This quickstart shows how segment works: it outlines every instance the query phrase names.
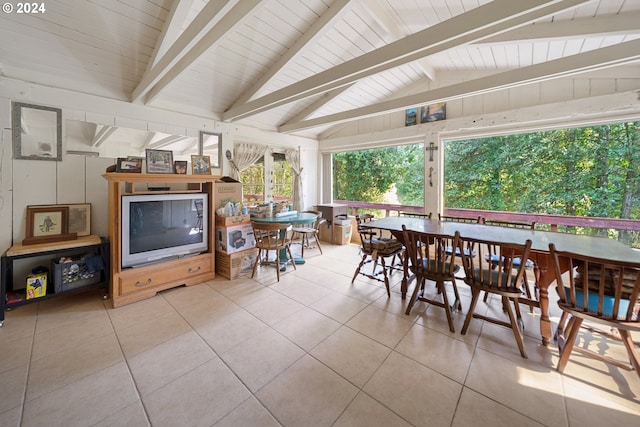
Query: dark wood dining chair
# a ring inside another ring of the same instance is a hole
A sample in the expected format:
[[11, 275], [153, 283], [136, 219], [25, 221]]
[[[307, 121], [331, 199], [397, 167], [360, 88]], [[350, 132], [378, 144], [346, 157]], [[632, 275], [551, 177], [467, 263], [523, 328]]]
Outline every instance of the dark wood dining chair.
[[[499, 325], [507, 327], [512, 330], [522, 357], [527, 358], [523, 337], [520, 327], [523, 327], [521, 316], [519, 300], [522, 294], [522, 285], [525, 267], [523, 262], [517, 268], [514, 264], [515, 258], [528, 259], [532, 243], [530, 239], [524, 244], [500, 243], [461, 236], [459, 240], [459, 247], [465, 275], [464, 282], [471, 287], [472, 299], [461, 333], [466, 334], [472, 318], [478, 318]], [[475, 311], [481, 291], [499, 295], [502, 300], [503, 310], [509, 318], [508, 322], [503, 319], [480, 314]], [[495, 266], [491, 260], [495, 254], [499, 262]], [[477, 257], [469, 256], [472, 252], [477, 252]]]
[[[524, 284], [523, 292], [526, 297], [521, 297], [518, 301], [522, 304], [529, 306], [531, 313], [534, 308], [540, 308], [539, 297], [539, 287], [540, 271], [535, 261], [531, 259], [527, 259], [525, 262]], [[535, 230], [535, 222], [500, 220], [482, 219], [482, 221], [485, 225], [521, 229]], [[527, 273], [527, 270], [532, 270], [534, 277], [533, 283], [530, 283]], [[518, 267], [520, 262], [523, 261], [519, 258], [514, 260], [514, 266]], [[484, 300], [486, 302], [488, 294], [485, 293]], [[493, 263], [497, 263], [497, 259], [493, 259]]]
[[[359, 274], [384, 283], [389, 297], [390, 295], [390, 285], [388, 275], [394, 270], [400, 270], [404, 272], [403, 256], [404, 248], [401, 242], [393, 238], [382, 237], [381, 230], [361, 227], [370, 221], [375, 217], [370, 214], [364, 214], [362, 215], [356, 215], [357, 229], [361, 242], [361, 260], [355, 271], [351, 283], [353, 283]], [[374, 264], [370, 273], [363, 270], [363, 266], [370, 263]]]
[[468, 223], [481, 223], [482, 221], [482, 217], [478, 216], [479, 217], [463, 217], [457, 216], [443, 215], [439, 213], [438, 216], [439, 221], [449, 222]]
[[323, 253], [319, 237], [321, 226], [327, 223], [326, 219], [322, 217], [322, 212], [318, 211], [307, 210], [302, 213], [309, 213], [317, 215], [316, 221], [306, 226], [297, 226], [292, 228], [293, 236], [292, 240], [295, 240], [296, 236], [300, 235], [301, 252], [301, 256], [304, 257], [304, 248], [312, 248], [310, 238], [313, 239], [321, 254]]
[[[455, 232], [454, 236], [434, 234], [427, 234], [408, 230], [403, 223], [403, 239], [409, 263], [409, 268], [416, 278], [416, 284], [405, 313], [408, 315], [416, 301], [422, 301], [445, 309], [450, 331], [455, 332], [452, 316], [452, 310], [461, 310], [461, 304], [456, 282], [455, 273], [460, 267], [455, 262], [455, 257], [446, 256], [445, 247], [458, 247], [459, 233]], [[427, 279], [436, 283], [437, 294], [435, 298], [427, 297], [425, 291], [425, 283]], [[445, 282], [451, 282], [455, 298], [454, 304], [450, 305]], [[440, 295], [442, 300], [436, 299]]]
[[[563, 311], [558, 327], [557, 338], [560, 355], [556, 371], [563, 372], [573, 351], [629, 371], [635, 370], [640, 378], [640, 357], [636, 348], [640, 343], [634, 343], [631, 332], [640, 333], [640, 263], [627, 263], [608, 259], [589, 257], [569, 252], [557, 251], [554, 244], [550, 244], [549, 249], [556, 276], [557, 290], [559, 295], [558, 306]], [[622, 342], [628, 354], [628, 361], [622, 361], [607, 354], [600, 346], [597, 352], [587, 344], [592, 340], [584, 339], [584, 346], [576, 346], [579, 332], [585, 321], [591, 325], [584, 328], [590, 332], [618, 342]], [[597, 326], [608, 328], [604, 330]], [[611, 333], [615, 329], [617, 334]]]
[[[439, 213], [438, 218], [439, 221], [447, 222], [468, 223], [482, 223], [482, 217], [479, 216], [474, 218], [466, 217], [455, 216], [443, 215]], [[458, 252], [459, 248], [449, 247], [446, 250], [447, 256], [451, 256], [454, 250]], [[467, 254], [475, 257], [475, 252], [474, 252]], [[459, 252], [457, 255], [460, 256]]]
[[[282, 249], [288, 253], [289, 258], [286, 262], [290, 262], [296, 270], [296, 268], [291, 248], [292, 224], [276, 223], [265, 223], [252, 221], [252, 226], [258, 252], [254, 263], [251, 277], [254, 277], [258, 264], [262, 263], [266, 265], [271, 264], [276, 266], [277, 280], [280, 279], [281, 264], [285, 264], [283, 259], [281, 263], [280, 255]], [[269, 251], [275, 251], [275, 261], [269, 261]], [[264, 253], [264, 259], [260, 258]]]
[[431, 219], [432, 217], [432, 212], [426, 213], [406, 212], [400, 212], [399, 211], [398, 216], [403, 217], [418, 218]]

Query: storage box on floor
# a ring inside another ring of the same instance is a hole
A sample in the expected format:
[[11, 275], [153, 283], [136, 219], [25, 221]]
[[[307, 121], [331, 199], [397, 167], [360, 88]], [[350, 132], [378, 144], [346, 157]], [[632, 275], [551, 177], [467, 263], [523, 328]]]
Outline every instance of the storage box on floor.
[[250, 277], [257, 254], [257, 248], [245, 250], [229, 254], [217, 250], [215, 263], [216, 269], [216, 273], [226, 278], [231, 280], [243, 277]]
[[346, 214], [335, 216], [333, 223], [333, 244], [339, 245], [343, 245], [351, 243], [352, 233], [352, 226], [351, 219]]
[[327, 219], [327, 223], [321, 227], [319, 234], [320, 240], [326, 242], [330, 243], [334, 243], [334, 227], [333, 223], [336, 216], [343, 215], [347, 215], [348, 206], [344, 204], [320, 204], [316, 206], [316, 210], [322, 212], [323, 218]]

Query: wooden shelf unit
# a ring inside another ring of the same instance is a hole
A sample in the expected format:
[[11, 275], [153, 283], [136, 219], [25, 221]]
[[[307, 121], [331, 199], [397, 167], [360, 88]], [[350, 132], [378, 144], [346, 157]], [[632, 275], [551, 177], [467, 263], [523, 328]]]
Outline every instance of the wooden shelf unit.
[[[120, 173], [107, 173], [102, 176], [108, 181], [109, 210], [108, 214], [109, 230], [109, 238], [111, 245], [111, 273], [110, 292], [113, 308], [154, 296], [159, 291], [183, 285], [194, 285], [213, 279], [215, 275], [215, 225], [214, 216], [211, 212], [208, 216], [208, 252], [199, 255], [167, 261], [152, 265], [133, 268], [121, 268], [121, 257], [122, 250], [121, 231], [121, 195], [130, 194], [207, 193], [210, 207], [214, 198], [213, 190], [215, 182], [220, 176], [204, 175], [155, 174]], [[145, 185], [149, 188], [162, 185], [169, 188], [163, 191], [139, 189]]]
[[[78, 237], [74, 240], [34, 244], [30, 245], [16, 244], [9, 248], [1, 258], [0, 316], [0, 327], [4, 324], [5, 310], [22, 305], [37, 302], [64, 294], [80, 292], [101, 287], [106, 288], [109, 282], [110, 267], [109, 262], [109, 244], [107, 239], [94, 235]], [[98, 253], [103, 259], [104, 269], [97, 274], [101, 275], [97, 283], [82, 285], [76, 288], [55, 292], [54, 272], [50, 270], [48, 276], [47, 291], [45, 296], [27, 300], [27, 299], [10, 303], [6, 302], [7, 292], [13, 291], [13, 279], [14, 261], [24, 259], [47, 256], [51, 259], [60, 256], [66, 256], [82, 254], [88, 252]]]

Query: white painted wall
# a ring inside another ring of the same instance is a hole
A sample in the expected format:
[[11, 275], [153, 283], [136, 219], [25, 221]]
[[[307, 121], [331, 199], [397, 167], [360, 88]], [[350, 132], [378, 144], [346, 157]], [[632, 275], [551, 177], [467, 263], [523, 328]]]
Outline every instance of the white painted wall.
[[[443, 212], [443, 141], [449, 139], [469, 138], [499, 134], [518, 133], [550, 128], [584, 126], [629, 120], [640, 120], [640, 66], [628, 66], [623, 78], [610, 78], [605, 70], [573, 77], [548, 81], [446, 102], [447, 120], [405, 127], [405, 111], [400, 111], [357, 121], [331, 129], [319, 138], [320, 155], [341, 151], [365, 149], [424, 142], [427, 148], [432, 141], [439, 147], [431, 163], [425, 155], [425, 205], [427, 212]], [[421, 91], [449, 84], [448, 79], [464, 79], [464, 76], [450, 76], [445, 80], [416, 90]], [[427, 183], [430, 166], [434, 168], [435, 177], [431, 188]]]
[[[127, 155], [126, 146], [113, 150], [113, 157], [89, 157], [67, 154], [65, 120], [77, 120], [185, 135], [196, 136], [203, 130], [222, 133], [223, 153], [228, 149], [232, 150], [234, 141], [239, 140], [281, 147], [300, 147], [303, 167], [304, 206], [310, 208], [317, 203], [317, 187], [316, 183], [318, 147], [316, 140], [275, 133], [234, 124], [222, 123], [211, 119], [176, 113], [84, 94], [35, 85], [4, 78], [0, 78], [0, 179], [0, 247], [3, 251], [15, 243], [21, 242], [25, 234], [26, 209], [27, 205], [49, 204], [92, 203], [92, 233], [105, 236], [108, 232], [107, 217], [107, 183], [102, 176], [108, 166], [115, 164], [115, 157]], [[63, 140], [63, 161], [13, 160], [11, 118], [11, 101], [15, 101], [62, 108]], [[214, 175], [229, 174], [231, 166], [223, 155], [221, 168], [211, 170]]]

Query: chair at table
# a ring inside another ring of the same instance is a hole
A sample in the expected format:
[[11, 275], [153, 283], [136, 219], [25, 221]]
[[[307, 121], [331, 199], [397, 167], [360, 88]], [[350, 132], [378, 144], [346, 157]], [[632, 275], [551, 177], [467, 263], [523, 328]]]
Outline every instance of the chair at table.
[[[280, 277], [281, 263], [280, 254], [283, 249], [288, 253], [289, 258], [286, 262], [291, 262], [295, 270], [296, 268], [291, 248], [292, 225], [281, 223], [264, 223], [252, 221], [252, 225], [258, 253], [254, 263], [251, 277], [253, 278], [259, 263], [268, 264], [273, 264], [276, 266], [277, 278], [278, 282]], [[275, 262], [269, 260], [269, 251], [275, 251]], [[265, 255], [264, 260], [261, 261], [261, 255]], [[282, 264], [286, 263], [283, 260]]]
[[443, 215], [439, 213], [438, 216], [439, 221], [449, 222], [468, 223], [482, 223], [482, 217], [478, 216], [477, 218], [464, 217], [456, 216]]
[[[525, 267], [523, 262], [517, 268], [512, 261], [517, 258], [528, 259], [532, 243], [530, 239], [524, 244], [500, 243], [461, 236], [458, 245], [465, 274], [464, 282], [471, 286], [472, 300], [461, 333], [466, 334], [472, 318], [477, 318], [510, 328], [513, 332], [522, 357], [527, 358], [522, 334], [519, 327], [522, 323], [519, 304]], [[483, 291], [501, 296], [504, 313], [508, 314], [509, 321], [475, 313], [475, 309], [480, 295]], [[498, 258], [498, 263], [494, 266], [491, 260], [495, 254]], [[475, 251], [479, 254], [476, 258], [468, 255]]]
[[301, 236], [301, 256], [304, 257], [304, 248], [311, 248], [310, 236], [314, 239], [317, 246], [321, 254], [323, 253], [320, 243], [319, 235], [320, 231], [320, 227], [328, 221], [322, 217], [322, 212], [309, 210], [302, 213], [309, 213], [317, 215], [317, 217], [315, 221], [307, 226], [299, 226], [292, 229], [294, 236], [299, 235]]
[[[588, 257], [573, 253], [557, 251], [554, 245], [550, 243], [549, 248], [556, 275], [557, 290], [559, 295], [558, 306], [563, 312], [559, 323], [557, 336], [560, 355], [556, 371], [563, 372], [573, 350], [579, 353], [630, 371], [635, 370], [640, 378], [640, 356], [636, 348], [639, 344], [633, 342], [631, 332], [640, 332], [640, 263], [627, 263], [608, 259]], [[605, 337], [623, 343], [626, 349], [629, 360], [623, 361], [585, 347], [575, 346], [579, 331], [585, 320], [589, 323], [601, 325], [611, 330], [618, 330], [618, 335], [589, 326], [585, 329]], [[568, 268], [567, 274], [562, 273]]]
[[[456, 216], [451, 216], [443, 215], [439, 213], [438, 216], [439, 221], [447, 222], [468, 223], [482, 223], [482, 217], [478, 216], [477, 218], [462, 217]], [[453, 246], [446, 248], [446, 255], [451, 256], [454, 250]], [[475, 251], [470, 255], [475, 256]], [[460, 249], [455, 248], [456, 253]], [[459, 252], [456, 254], [459, 256]]]
[[[399, 270], [404, 271], [402, 259], [404, 249], [402, 244], [397, 239], [382, 237], [381, 231], [362, 227], [362, 225], [372, 220], [375, 216], [368, 214], [361, 215], [356, 215], [356, 220], [358, 225], [357, 229], [361, 242], [361, 251], [362, 258], [355, 272], [351, 283], [353, 283], [359, 274], [364, 276], [384, 283], [389, 297], [390, 295], [390, 287], [388, 275], [392, 270]], [[362, 270], [363, 266], [369, 263], [373, 263], [373, 267], [370, 274]], [[399, 265], [395, 264], [396, 257], [399, 261]], [[383, 275], [383, 279], [379, 279], [379, 275]], [[378, 271], [378, 263], [381, 267]]]
[[[527, 298], [520, 298], [519, 300], [521, 304], [527, 305], [530, 307], [530, 311], [533, 312], [534, 307], [540, 307], [539, 300], [539, 286], [540, 272], [538, 266], [533, 260], [527, 259], [525, 266], [526, 267], [524, 275], [524, 287], [523, 291]], [[500, 220], [494, 220], [484, 219], [483, 222], [486, 225], [510, 228], [535, 230], [535, 222], [514, 221]], [[527, 275], [526, 269], [533, 269], [534, 274], [533, 293]], [[518, 267], [522, 260], [518, 258], [514, 260], [514, 266]], [[485, 303], [487, 299], [487, 294], [485, 294], [484, 299]], [[493, 263], [497, 263], [497, 259], [493, 259]]]
[[432, 218], [432, 214], [431, 212], [427, 214], [427, 213], [404, 212], [399, 212], [397, 216], [404, 217], [408, 217], [419, 218], [430, 219]]
[[[445, 247], [458, 247], [459, 233], [455, 232], [454, 236], [434, 234], [426, 234], [408, 230], [403, 223], [403, 239], [407, 256], [410, 262], [410, 270], [416, 277], [416, 284], [406, 310], [408, 316], [417, 299], [445, 309], [450, 331], [455, 332], [451, 311], [454, 309], [461, 310], [461, 304], [454, 274], [459, 269], [459, 265], [455, 264], [455, 255], [451, 258], [446, 255]], [[435, 281], [438, 295], [442, 295], [442, 301], [425, 297], [425, 280]], [[444, 282], [451, 282], [455, 297], [454, 304], [450, 305]]]

